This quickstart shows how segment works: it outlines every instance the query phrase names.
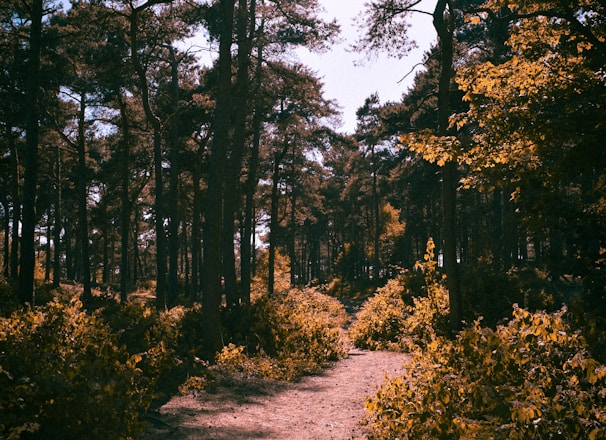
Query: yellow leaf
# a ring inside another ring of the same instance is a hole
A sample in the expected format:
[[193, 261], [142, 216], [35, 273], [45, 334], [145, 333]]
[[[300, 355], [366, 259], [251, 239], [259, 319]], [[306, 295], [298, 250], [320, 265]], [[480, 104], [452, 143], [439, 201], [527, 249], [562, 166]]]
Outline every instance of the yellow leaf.
[[129, 368], [133, 368], [142, 360], [142, 356], [137, 354], [135, 354], [128, 359], [126, 363]]

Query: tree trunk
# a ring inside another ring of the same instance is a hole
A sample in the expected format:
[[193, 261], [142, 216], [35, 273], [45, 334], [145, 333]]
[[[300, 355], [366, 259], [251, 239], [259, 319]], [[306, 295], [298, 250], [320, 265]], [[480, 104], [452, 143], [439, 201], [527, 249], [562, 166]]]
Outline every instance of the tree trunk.
[[11, 280], [17, 281], [19, 268], [19, 226], [21, 219], [21, 207], [20, 186], [19, 157], [11, 127], [7, 127], [7, 136], [10, 152], [10, 160], [13, 177], [12, 186], [12, 192], [11, 196], [13, 209], [12, 216], [11, 244], [10, 251], [9, 274]]
[[200, 145], [198, 152], [198, 158], [193, 165], [192, 177], [193, 183], [192, 229], [191, 234], [191, 252], [192, 256], [191, 267], [191, 276], [190, 297], [194, 300], [198, 299], [198, 294], [200, 286], [200, 281], [199, 277], [200, 271], [200, 260], [201, 252], [200, 229], [201, 225], [200, 218], [200, 208], [202, 201], [200, 186], [200, 170], [201, 152], [202, 148]]
[[[168, 231], [169, 242], [168, 246], [169, 260], [168, 285], [168, 302], [170, 306], [174, 306], [176, 302], [178, 290], [178, 266], [179, 244], [179, 225], [180, 221], [179, 210], [179, 190], [178, 192], [180, 169], [180, 163], [179, 159], [180, 153], [178, 123], [178, 117], [173, 116], [170, 131], [171, 148], [170, 153], [170, 173], [169, 196], [168, 201], [170, 205]], [[176, 58], [173, 46], [169, 47], [171, 67], [171, 82], [172, 106], [174, 114], [178, 116], [179, 108], [179, 90], [178, 61]]]
[[10, 228], [9, 205], [8, 200], [3, 196], [1, 203], [5, 213], [3, 227], [4, 238], [3, 257], [3, 263], [2, 272], [5, 279], [8, 279], [9, 273], [10, 246]]
[[373, 260], [373, 283], [378, 286], [380, 283], [381, 263], [380, 256], [380, 211], [377, 178], [377, 160], [376, 156], [375, 145], [372, 145], [371, 149], [372, 171], [372, 199], [373, 209], [374, 225], [373, 248], [374, 257]]
[[29, 38], [29, 63], [25, 86], [26, 138], [26, 149], [24, 165], [24, 172], [22, 234], [19, 279], [19, 300], [24, 304], [29, 303], [32, 307], [35, 303], [34, 280], [35, 258], [35, 233], [36, 217], [35, 208], [37, 192], [38, 158], [39, 130], [39, 106], [38, 99], [40, 84], [40, 62], [42, 37], [43, 0], [32, 0], [31, 15], [31, 22]]
[[[255, 214], [254, 203], [254, 198], [257, 186], [257, 172], [259, 157], [259, 152], [261, 128], [261, 98], [259, 93], [262, 77], [263, 48], [260, 42], [257, 51], [257, 64], [255, 70], [255, 82], [257, 89], [255, 96], [254, 112], [252, 124], [253, 136], [246, 185], [246, 201], [245, 206], [243, 234], [241, 242], [241, 287], [242, 303], [246, 304], [250, 304], [251, 276], [253, 272], [253, 261], [255, 249], [253, 244], [255, 229], [255, 223], [254, 218]], [[261, 23], [259, 32], [263, 33], [263, 23]]]
[[279, 196], [278, 187], [280, 178], [279, 171], [280, 164], [278, 158], [276, 158], [274, 164], [274, 168], [272, 180], [271, 202], [270, 215], [269, 245], [268, 254], [268, 295], [272, 297], [274, 293], [275, 275], [275, 261], [278, 221], [278, 210]]
[[234, 247], [235, 229], [235, 217], [240, 201], [240, 179], [246, 140], [249, 90], [250, 85], [249, 76], [250, 58], [255, 26], [255, 0], [251, 1], [250, 10], [247, 6], [247, 0], [238, 0], [237, 28], [236, 29], [238, 45], [237, 61], [238, 67], [233, 97], [234, 119], [234, 132], [232, 144], [232, 150], [227, 163], [225, 192], [224, 197], [223, 242], [223, 264], [227, 305], [230, 308], [239, 306], [240, 296], [237, 280], [235, 251]]
[[46, 284], [50, 281], [51, 263], [51, 250], [52, 252], [51, 245], [51, 212], [50, 207], [47, 211], [47, 218], [48, 216], [47, 225], [47, 231], [45, 247], [45, 273], [44, 280]]
[[2, 272], [5, 279], [8, 279], [9, 273], [10, 246], [10, 227], [9, 206], [8, 199], [4, 196], [0, 196], [0, 202], [5, 213], [3, 227], [4, 240], [3, 245], [4, 243], [2, 254], [3, 255], [2, 259], [3, 263]]
[[167, 308], [167, 293], [166, 276], [167, 272], [166, 255], [166, 234], [164, 228], [165, 213], [164, 208], [164, 197], [162, 157], [162, 143], [161, 122], [154, 113], [151, 106], [147, 78], [147, 73], [139, 58], [138, 51], [138, 13], [151, 4], [146, 3], [138, 9], [133, 10], [130, 19], [131, 56], [133, 64], [139, 80], [142, 103], [146, 118], [153, 128], [153, 150], [155, 183], [154, 194], [155, 198], [154, 205], [155, 212], [156, 246], [156, 304], [158, 308]]
[[207, 350], [211, 353], [219, 351], [223, 345], [221, 329], [222, 270], [221, 240], [223, 209], [223, 189], [226, 157], [229, 146], [229, 135], [232, 112], [231, 95], [232, 91], [231, 70], [232, 65], [231, 48], [233, 33], [234, 9], [235, 0], [220, 0], [220, 9], [222, 18], [218, 60], [219, 80], [216, 104], [214, 134], [211, 148], [207, 203], [204, 233], [204, 279], [205, 287], [203, 295], [203, 309], [205, 317], [203, 323], [204, 342]]
[[109, 283], [110, 263], [110, 258], [109, 251], [110, 247], [109, 226], [107, 206], [107, 203], [103, 198], [102, 203], [103, 214], [102, 221], [102, 235], [103, 251], [102, 260], [103, 264], [102, 275], [102, 283], [105, 287]]
[[[457, 173], [455, 161], [450, 161], [442, 167], [443, 189], [443, 226], [444, 264], [447, 277], [447, 286], [449, 291], [450, 309], [450, 327], [453, 332], [457, 332], [462, 327], [462, 302], [459, 271], [457, 259], [456, 226], [456, 199]], [[440, 73], [438, 91], [438, 136], [447, 136], [450, 114], [450, 86], [453, 75], [453, 58], [454, 54], [453, 41], [454, 16], [449, 0], [438, 0], [433, 16], [433, 23], [438, 35], [438, 42], [440, 50]]]
[[276, 153], [274, 161], [274, 167], [272, 179], [271, 204], [270, 213], [269, 247], [268, 250], [268, 295], [272, 297], [274, 293], [275, 275], [275, 260], [277, 241], [277, 231], [279, 224], [278, 214], [279, 202], [279, 183], [281, 178], [280, 173], [280, 169], [281, 163], [287, 152], [289, 147], [289, 142], [285, 138], [282, 151]]
[[120, 301], [125, 304], [128, 298], [129, 282], [129, 244], [130, 222], [130, 211], [131, 211], [129, 194], [130, 176], [129, 164], [130, 162], [130, 129], [128, 119], [127, 108], [122, 95], [119, 92], [117, 97], [120, 109], [121, 117], [122, 138], [121, 165], [121, 203], [120, 214], [121, 246], [120, 279]]
[[296, 195], [294, 190], [291, 186], [291, 196], [290, 229], [290, 236], [288, 239], [288, 248], [290, 263], [290, 282], [293, 287], [297, 284], [298, 265], [297, 263], [296, 246], [296, 234], [297, 230], [296, 225], [296, 209], [297, 204]]
[[85, 115], [86, 107], [86, 94], [81, 92], [80, 99], [80, 108], [78, 118], [78, 174], [77, 183], [78, 203], [79, 235], [81, 243], [81, 252], [80, 256], [81, 270], [81, 278], [83, 285], [83, 302], [89, 302], [92, 297], [91, 274], [90, 262], [87, 203], [88, 199], [87, 188], [87, 177], [88, 175], [86, 163]]
[[54, 240], [53, 271], [53, 287], [55, 288], [59, 287], [61, 279], [61, 239], [62, 219], [62, 175], [61, 150], [57, 145], [55, 155], [55, 178], [56, 186], [55, 190], [54, 211], [53, 242]]
[[167, 307], [167, 295], [166, 274], [167, 270], [166, 257], [166, 236], [164, 228], [164, 217], [163, 175], [162, 164], [161, 135], [159, 123], [154, 128], [154, 157], [155, 185], [154, 192], [155, 200], [154, 205], [156, 213], [155, 223], [156, 235], [156, 304], [158, 308], [162, 309]]

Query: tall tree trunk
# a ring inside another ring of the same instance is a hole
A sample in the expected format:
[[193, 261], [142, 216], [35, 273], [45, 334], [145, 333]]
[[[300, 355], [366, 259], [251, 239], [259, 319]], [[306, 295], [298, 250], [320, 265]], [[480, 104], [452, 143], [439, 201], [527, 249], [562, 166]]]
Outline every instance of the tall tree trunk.
[[54, 244], [53, 267], [53, 287], [55, 288], [59, 287], [61, 279], [61, 229], [63, 228], [62, 221], [62, 175], [61, 150], [57, 145], [55, 152], [55, 183], [54, 217], [53, 238]]
[[379, 284], [381, 270], [380, 249], [380, 213], [379, 198], [377, 180], [377, 162], [375, 145], [373, 144], [371, 148], [372, 170], [372, 199], [373, 209], [374, 225], [373, 248], [374, 257], [373, 260], [373, 283], [378, 286]]
[[2, 197], [1, 203], [5, 213], [3, 227], [4, 238], [3, 257], [3, 263], [2, 272], [5, 279], [8, 279], [9, 273], [10, 246], [10, 226], [9, 205], [8, 201], [6, 197]]
[[32, 0], [31, 13], [31, 22], [29, 38], [29, 63], [25, 86], [26, 136], [26, 149], [24, 165], [23, 210], [19, 281], [19, 300], [23, 303], [35, 304], [34, 280], [35, 258], [35, 233], [36, 217], [35, 208], [37, 192], [38, 160], [39, 128], [39, 107], [38, 98], [40, 86], [40, 65], [42, 36], [43, 0]]
[[51, 254], [52, 250], [51, 245], [52, 240], [51, 237], [51, 212], [50, 207], [47, 211], [48, 220], [47, 221], [47, 231], [45, 247], [45, 273], [44, 280], [46, 284], [50, 281], [51, 263]]
[[200, 187], [200, 169], [201, 153], [202, 148], [200, 145], [198, 152], [198, 156], [200, 159], [196, 159], [193, 165], [192, 177], [193, 183], [193, 196], [192, 219], [191, 246], [192, 259], [191, 264], [191, 278], [190, 297], [194, 300], [198, 299], [198, 294], [200, 286], [200, 261], [201, 251], [200, 230], [201, 224], [200, 220], [202, 199]]
[[492, 219], [492, 225], [488, 223], [487, 227], [492, 229], [493, 233], [489, 241], [493, 254], [493, 263], [496, 270], [500, 270], [502, 267], [504, 250], [503, 235], [503, 215], [502, 192], [500, 188], [495, 188], [492, 194], [492, 210], [493, 214]]
[[129, 194], [130, 176], [130, 128], [128, 120], [127, 108], [122, 95], [118, 91], [117, 98], [120, 109], [122, 134], [121, 145], [121, 162], [120, 166], [121, 182], [121, 191], [120, 196], [121, 200], [120, 215], [121, 247], [120, 276], [120, 301], [125, 304], [128, 298], [129, 282], [129, 244], [130, 222], [130, 211], [131, 211]]
[[140, 278], [143, 274], [142, 266], [140, 260], [140, 255], [138, 243], [140, 220], [139, 216], [141, 211], [135, 207], [134, 212], [133, 226], [132, 237], [133, 247], [132, 245], [133, 252], [132, 265], [132, 284], [136, 286]]
[[111, 240], [109, 236], [110, 230], [108, 218], [107, 203], [105, 200], [102, 200], [102, 227], [101, 225], [102, 236], [103, 249], [102, 256], [102, 263], [103, 267], [102, 272], [102, 283], [105, 287], [109, 283], [110, 261], [110, 257], [109, 253]]
[[290, 229], [290, 236], [288, 240], [288, 248], [290, 263], [290, 282], [292, 286], [297, 285], [297, 280], [298, 268], [296, 250], [296, 208], [297, 199], [293, 188], [291, 188], [291, 196]]
[[238, 0], [238, 7], [236, 32], [238, 44], [237, 63], [237, 73], [233, 96], [234, 119], [233, 123], [234, 129], [232, 148], [227, 164], [224, 201], [223, 236], [223, 265], [227, 306], [231, 308], [239, 306], [240, 296], [237, 280], [235, 251], [234, 246], [236, 213], [240, 202], [240, 179], [246, 142], [249, 89], [250, 84], [249, 77], [250, 58], [255, 27], [256, 4], [254, 0], [251, 1], [249, 10], [247, 0]]
[[282, 150], [275, 155], [272, 182], [270, 218], [269, 242], [268, 255], [268, 295], [273, 297], [275, 284], [275, 260], [277, 244], [277, 231], [279, 224], [278, 212], [279, 204], [279, 183], [281, 179], [280, 170], [281, 164], [288, 151], [289, 143], [285, 137]]
[[[248, 174], [246, 184], [246, 199], [245, 206], [243, 234], [241, 242], [241, 288], [242, 302], [250, 305], [251, 276], [253, 272], [253, 254], [255, 249], [253, 243], [255, 230], [255, 223], [254, 218], [255, 214], [254, 203], [254, 198], [257, 186], [257, 172], [259, 157], [259, 151], [261, 131], [261, 99], [259, 91], [261, 85], [262, 79], [263, 48], [260, 42], [257, 48], [257, 64], [255, 70], [255, 82], [257, 90], [255, 94], [253, 119], [252, 124], [253, 136], [251, 150], [248, 167]], [[261, 23], [259, 33], [263, 34], [263, 23]]]
[[83, 291], [82, 298], [85, 303], [89, 301], [92, 297], [90, 258], [89, 246], [88, 217], [87, 171], [86, 156], [85, 122], [86, 100], [86, 94], [81, 92], [80, 99], [80, 108], [78, 116], [78, 177], [77, 181], [78, 203], [79, 235], [81, 243], [81, 248], [80, 261], [82, 266], [81, 273], [81, 277], [83, 284]]
[[179, 210], [179, 193], [178, 188], [179, 184], [180, 164], [179, 158], [180, 154], [178, 122], [179, 102], [179, 89], [178, 62], [174, 49], [171, 45], [169, 48], [171, 69], [171, 91], [172, 107], [174, 114], [170, 129], [171, 150], [170, 151], [170, 171], [169, 194], [168, 202], [170, 206], [169, 212], [168, 237], [169, 270], [168, 275], [168, 295], [167, 299], [170, 306], [176, 305], [178, 286], [178, 266], [179, 244], [179, 225], [180, 221]]
[[[450, 327], [453, 332], [458, 331], [462, 324], [462, 300], [460, 282], [460, 277], [457, 259], [456, 226], [456, 196], [457, 176], [456, 161], [450, 161], [442, 167], [443, 189], [443, 226], [444, 264], [447, 277], [447, 286], [449, 291], [450, 309]], [[454, 17], [450, 0], [438, 0], [433, 15], [433, 23], [438, 35], [438, 42], [440, 50], [440, 73], [438, 91], [438, 136], [446, 136], [448, 132], [450, 113], [450, 86], [453, 75], [453, 58], [454, 54], [453, 41]]]
[[164, 192], [162, 158], [162, 143], [161, 122], [154, 113], [151, 106], [147, 73], [138, 55], [138, 13], [151, 5], [154, 2], [148, 2], [133, 10], [130, 19], [131, 56], [133, 64], [139, 80], [143, 108], [147, 119], [153, 129], [153, 148], [155, 181], [154, 194], [155, 223], [156, 235], [156, 304], [158, 308], [167, 308], [167, 287], [166, 283], [167, 273], [166, 250], [166, 235], [164, 227], [165, 214], [164, 203]]
[[279, 171], [280, 163], [277, 157], [274, 163], [272, 182], [270, 218], [269, 243], [268, 256], [268, 295], [272, 297], [274, 293], [275, 277], [275, 261], [278, 221], [278, 216], [279, 196], [278, 187], [280, 178]]
[[167, 308], [167, 294], [166, 275], [167, 271], [166, 254], [166, 236], [164, 226], [164, 217], [163, 173], [162, 166], [161, 135], [160, 128], [158, 123], [158, 127], [154, 127], [154, 159], [155, 181], [154, 194], [155, 198], [154, 205], [156, 213], [155, 223], [156, 235], [156, 303], [158, 308]]
[[12, 192], [11, 196], [13, 209], [11, 223], [12, 223], [9, 271], [10, 278], [14, 281], [18, 281], [19, 263], [19, 245], [20, 241], [19, 236], [19, 225], [21, 221], [21, 205], [20, 184], [19, 157], [11, 127], [7, 126], [6, 131], [10, 152], [10, 156], [11, 168], [13, 176], [12, 185]]
[[3, 257], [2, 256], [3, 263], [2, 272], [5, 279], [8, 279], [9, 273], [10, 246], [10, 227], [9, 204], [7, 199], [4, 195], [0, 197], [2, 207], [5, 214], [4, 218], [3, 228], [4, 238], [4, 245], [2, 253]]
[[220, 312], [222, 289], [222, 262], [221, 247], [223, 207], [223, 192], [226, 157], [229, 146], [229, 136], [232, 112], [231, 96], [232, 92], [231, 70], [232, 66], [231, 48], [233, 35], [235, 0], [220, 0], [221, 26], [218, 63], [219, 77], [215, 115], [214, 135], [211, 148], [207, 201], [204, 234], [204, 279], [205, 287], [202, 300], [204, 314], [203, 331], [206, 349], [212, 353], [220, 350], [223, 344], [221, 329], [221, 316]]

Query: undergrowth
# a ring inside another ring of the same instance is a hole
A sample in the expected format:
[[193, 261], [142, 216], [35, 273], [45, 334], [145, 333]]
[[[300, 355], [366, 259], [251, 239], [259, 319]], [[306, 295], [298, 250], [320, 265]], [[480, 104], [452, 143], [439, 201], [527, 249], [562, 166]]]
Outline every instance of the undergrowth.
[[68, 303], [52, 302], [43, 307], [14, 313], [9, 317], [0, 319], [0, 438], [12, 439], [27, 438], [95, 439], [136, 437], [142, 428], [138, 413], [149, 406], [152, 397], [144, 382], [144, 375], [139, 366], [142, 360], [141, 354], [129, 353], [125, 347], [119, 344], [117, 336], [98, 314], [89, 315], [77, 300]]
[[498, 326], [495, 330], [481, 327], [479, 320], [459, 334], [455, 341], [438, 338], [416, 353], [402, 376], [387, 380], [375, 396], [367, 400], [369, 439], [577, 439], [606, 439], [606, 368], [589, 356], [585, 342], [579, 334], [572, 331], [564, 319], [566, 309], [550, 314], [543, 312], [533, 313], [516, 307], [508, 324]]
[[373, 296], [366, 301], [349, 330], [349, 336], [356, 347], [374, 350], [411, 351], [423, 348], [438, 336], [446, 334], [448, 326], [448, 293], [444, 286], [444, 279], [438, 275], [434, 252], [435, 246], [431, 238], [427, 244], [427, 249], [423, 262], [416, 263], [415, 268], [425, 281], [421, 291], [413, 291], [407, 287], [418, 283], [410, 282], [418, 275], [406, 272], [391, 280], [383, 287], [379, 288]]
[[217, 358], [217, 363], [225, 368], [245, 370], [251, 374], [277, 379], [293, 380], [303, 375], [319, 372], [328, 362], [338, 360], [347, 355], [343, 340], [343, 327], [348, 319], [341, 302], [312, 288], [305, 289], [294, 289], [270, 297], [266, 295], [257, 298], [250, 311], [252, 326], [249, 333], [254, 336], [248, 346], [231, 344], [224, 348]]
[[119, 304], [111, 297], [96, 297], [94, 309], [85, 308], [70, 289], [57, 289], [49, 296], [55, 298], [44, 305], [29, 309], [18, 309], [0, 321], [0, 439], [79, 439], [136, 438], [145, 427], [141, 417], [155, 400], [164, 399], [176, 391], [186, 374], [200, 373], [208, 364], [194, 361], [197, 344], [202, 344], [196, 329], [200, 323], [198, 309], [173, 308], [165, 313], [138, 303]]

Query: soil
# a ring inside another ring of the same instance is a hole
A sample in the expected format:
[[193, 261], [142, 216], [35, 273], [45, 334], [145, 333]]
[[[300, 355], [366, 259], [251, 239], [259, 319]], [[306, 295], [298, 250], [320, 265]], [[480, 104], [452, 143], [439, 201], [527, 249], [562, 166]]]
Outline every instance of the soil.
[[408, 355], [388, 352], [374, 352], [352, 349], [347, 358], [336, 363], [319, 375], [306, 377], [295, 383], [284, 382], [227, 375], [217, 381], [217, 386], [194, 395], [177, 396], [148, 416], [149, 426], [142, 438], [146, 440], [174, 439], [237, 440], [260, 439], [303, 440], [339, 440], [364, 438], [364, 427], [359, 422], [365, 416], [364, 403], [367, 397], [373, 395], [386, 376], [400, 375]]

